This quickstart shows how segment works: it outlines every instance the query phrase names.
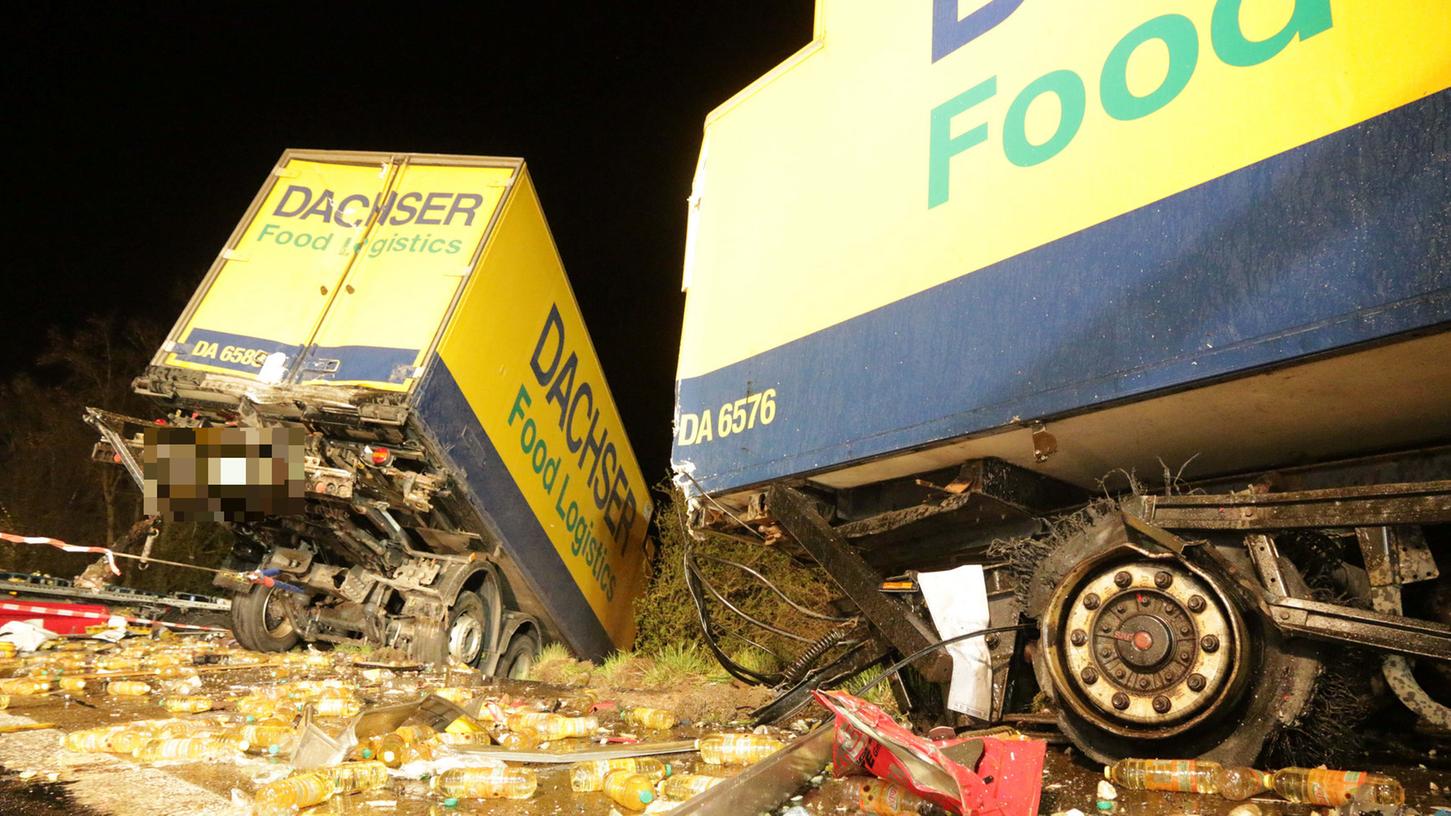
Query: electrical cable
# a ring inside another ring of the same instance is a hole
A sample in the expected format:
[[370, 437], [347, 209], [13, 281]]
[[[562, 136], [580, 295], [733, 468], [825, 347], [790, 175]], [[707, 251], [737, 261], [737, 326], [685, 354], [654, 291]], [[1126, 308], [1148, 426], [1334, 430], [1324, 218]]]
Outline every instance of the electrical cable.
[[833, 616], [811, 610], [799, 604], [790, 598], [772, 582], [762, 574], [748, 565], [728, 559], [705, 554], [701, 554], [694, 557], [730, 565], [748, 573], [756, 578], [789, 605], [804, 615], [821, 620], [839, 623], [844, 623], [853, 620], [855, 616]]
[[935, 650], [951, 644], [976, 637], [1011, 631], [1036, 628], [1036, 624], [1028, 623], [991, 627], [966, 633], [941, 640], [925, 647], [904, 658], [886, 669], [882, 673], [856, 691], [856, 696], [863, 696], [889, 676], [895, 673], [917, 659]]
[[725, 606], [737, 615], [749, 623], [783, 637], [807, 644], [813, 643], [812, 639], [797, 634], [780, 628], [760, 620], [742, 610], [730, 601], [706, 578], [698, 573], [697, 569], [692, 563], [690, 570], [706, 589]]
[[684, 577], [707, 646], [720, 664], [735, 678], [752, 685], [774, 685], [779, 679], [779, 675], [760, 673], [743, 666], [728, 657], [719, 646], [705, 604], [705, 599], [698, 580], [692, 568], [691, 553], [693, 542], [687, 538], [682, 556]]

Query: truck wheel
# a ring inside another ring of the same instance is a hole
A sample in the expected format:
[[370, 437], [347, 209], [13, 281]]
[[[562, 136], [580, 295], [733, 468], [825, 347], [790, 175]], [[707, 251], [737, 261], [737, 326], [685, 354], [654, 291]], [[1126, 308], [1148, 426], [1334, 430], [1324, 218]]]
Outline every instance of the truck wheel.
[[274, 599], [278, 590], [274, 587], [253, 586], [247, 591], [234, 594], [231, 611], [233, 632], [239, 644], [250, 650], [265, 652], [282, 652], [292, 649], [301, 640], [286, 615], [279, 598]]
[[485, 647], [485, 640], [489, 631], [484, 602], [476, 592], [462, 591], [457, 596], [451, 610], [448, 632], [448, 647], [449, 657], [470, 666], [476, 665]]
[[[1087, 756], [1104, 763], [1128, 756], [1196, 756], [1236, 765], [1252, 764], [1273, 732], [1294, 720], [1309, 697], [1320, 668], [1313, 651], [1285, 642], [1270, 625], [1242, 613], [1228, 577], [1186, 560], [1147, 558], [1134, 549], [1115, 547], [1092, 553], [1098, 530], [1090, 529], [1081, 539], [1066, 544], [1086, 557], [1065, 573], [1051, 572], [1052, 593], [1045, 608], [1033, 610], [1040, 621], [1040, 641], [1033, 664], [1040, 684], [1056, 704], [1060, 728]], [[1236, 569], [1253, 570], [1242, 551], [1225, 547], [1221, 553]], [[1281, 559], [1285, 580], [1295, 592], [1305, 589], [1291, 563]]]
[[526, 679], [534, 664], [540, 646], [537, 636], [530, 632], [521, 632], [515, 634], [499, 662], [495, 676], [511, 679]]

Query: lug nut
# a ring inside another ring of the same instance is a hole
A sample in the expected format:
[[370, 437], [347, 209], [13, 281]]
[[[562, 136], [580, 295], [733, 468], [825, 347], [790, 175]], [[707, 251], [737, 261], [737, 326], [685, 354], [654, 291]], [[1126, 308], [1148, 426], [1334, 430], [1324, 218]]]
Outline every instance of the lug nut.
[[1127, 571], [1118, 571], [1114, 577], [1114, 582], [1118, 587], [1123, 588], [1128, 587], [1132, 582], [1132, 575]]
[[1190, 690], [1196, 692], [1202, 691], [1206, 685], [1206, 679], [1203, 675], [1195, 673], [1190, 675], [1187, 679], [1187, 685]]
[[1089, 593], [1084, 597], [1083, 602], [1084, 607], [1089, 610], [1095, 610], [1099, 608], [1101, 602], [1099, 597], [1094, 593]]
[[1088, 638], [1086, 632], [1080, 629], [1075, 629], [1070, 636], [1070, 642], [1075, 646], [1082, 646], [1086, 643]]
[[1129, 705], [1130, 701], [1128, 696], [1122, 692], [1115, 693], [1111, 699], [1112, 704], [1115, 709], [1122, 710], [1126, 709]]
[[1181, 635], [1186, 637], [1190, 635], [1192, 630], [1188, 624], [1184, 624], [1186, 625], [1181, 626], [1179, 630]]
[[1220, 644], [1218, 637], [1211, 634], [1203, 637], [1200, 641], [1201, 648], [1206, 652], [1213, 653], [1219, 648]]
[[1114, 674], [1115, 678], [1122, 681], [1126, 678], [1126, 671], [1121, 668], [1116, 670]]
[[1155, 586], [1161, 589], [1168, 588], [1172, 583], [1173, 577], [1168, 571], [1160, 571], [1155, 574], [1154, 578]]
[[1150, 684], [1150, 680], [1147, 678], [1141, 678], [1139, 681], [1139, 685], [1140, 689], [1145, 690], [1149, 688]]
[[1152, 700], [1152, 706], [1155, 712], [1161, 714], [1165, 714], [1170, 710], [1172, 705], [1170, 700], [1167, 696], [1159, 695]]
[[1188, 599], [1188, 607], [1190, 611], [1197, 614], [1203, 611], [1207, 605], [1205, 600], [1202, 596], [1194, 595]]
[[1105, 648], [1100, 649], [1099, 653], [1100, 657], [1107, 659], [1111, 657], [1112, 653], [1111, 649], [1105, 647]]
[[1086, 684], [1091, 685], [1097, 682], [1099, 675], [1097, 671], [1092, 667], [1085, 667], [1080, 674], [1082, 681]]

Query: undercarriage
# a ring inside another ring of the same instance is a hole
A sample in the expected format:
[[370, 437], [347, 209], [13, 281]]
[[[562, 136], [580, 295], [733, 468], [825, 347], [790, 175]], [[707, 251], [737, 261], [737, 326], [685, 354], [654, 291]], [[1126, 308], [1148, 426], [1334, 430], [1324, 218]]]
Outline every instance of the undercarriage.
[[992, 633], [984, 638], [992, 660], [992, 719], [1026, 723], [1046, 715], [1079, 749], [1100, 762], [1128, 756], [1197, 756], [1246, 765], [1290, 735], [1328, 722], [1318, 687], [1350, 671], [1366, 681], [1365, 690], [1396, 698], [1426, 733], [1451, 735], [1451, 710], [1443, 703], [1451, 660], [1451, 591], [1435, 559], [1451, 538], [1451, 480], [1381, 481], [1399, 475], [1446, 475], [1451, 456], [1439, 450], [1172, 489], [1159, 496], [1137, 491], [1099, 498], [998, 460], [979, 460], [954, 468], [844, 491], [780, 483], [731, 506], [705, 496], [693, 508], [696, 528], [786, 549], [827, 576], [840, 593], [833, 606], [842, 622], [814, 648], [799, 649], [789, 676], [744, 678], [777, 686], [779, 697], [757, 713], [762, 722], [790, 719], [812, 687], [836, 685], [855, 672], [920, 652], [908, 681], [893, 679], [899, 707], [919, 722], [970, 725], [972, 721], [943, 707], [952, 662], [934, 643], [941, 639], [914, 588], [916, 573], [971, 564], [983, 565]]

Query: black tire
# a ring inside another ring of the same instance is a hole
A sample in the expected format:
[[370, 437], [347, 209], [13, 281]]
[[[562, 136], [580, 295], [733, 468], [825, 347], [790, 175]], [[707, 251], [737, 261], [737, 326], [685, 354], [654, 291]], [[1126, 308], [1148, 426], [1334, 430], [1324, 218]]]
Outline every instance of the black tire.
[[495, 673], [496, 677], [511, 679], [526, 679], [534, 664], [540, 645], [538, 638], [532, 631], [522, 631], [516, 633], [501, 658]]
[[299, 643], [300, 637], [275, 602], [268, 607], [275, 593], [283, 591], [273, 587], [264, 587], [259, 585], [233, 595], [231, 614], [233, 633], [240, 645], [250, 650], [262, 652], [282, 652], [290, 650]]
[[472, 591], [463, 591], [458, 594], [450, 611], [449, 625], [446, 633], [448, 657], [475, 667], [490, 644], [486, 641], [490, 634], [487, 609], [480, 595]]

